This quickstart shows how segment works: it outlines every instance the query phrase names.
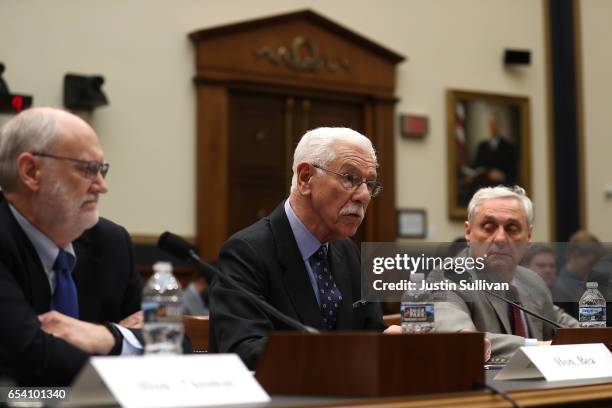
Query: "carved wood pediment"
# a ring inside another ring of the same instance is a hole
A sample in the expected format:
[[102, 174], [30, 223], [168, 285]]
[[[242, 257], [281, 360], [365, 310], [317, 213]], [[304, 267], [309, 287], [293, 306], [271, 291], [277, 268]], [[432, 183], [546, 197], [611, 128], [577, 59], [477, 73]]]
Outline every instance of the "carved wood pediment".
[[206, 259], [215, 259], [224, 241], [236, 230], [247, 226], [271, 211], [284, 198], [291, 173], [292, 152], [300, 136], [307, 130], [317, 126], [348, 126], [360, 130], [370, 137], [377, 149], [380, 167], [377, 179], [385, 185], [385, 192], [370, 205], [359, 239], [370, 241], [392, 241], [396, 239], [395, 201], [395, 186], [394, 115], [396, 66], [404, 57], [312, 11], [307, 10], [202, 30], [189, 34], [195, 48], [195, 81], [197, 92], [197, 241], [200, 252]]
[[354, 86], [361, 87], [367, 93], [388, 93], [394, 90], [395, 65], [404, 60], [404, 57], [310, 10], [306, 10], [282, 15], [197, 31], [189, 35], [197, 48], [197, 79], [239, 79], [243, 77], [274, 76], [280, 82], [294, 83], [300, 81], [311, 84], [314, 77], [318, 83], [334, 87]]

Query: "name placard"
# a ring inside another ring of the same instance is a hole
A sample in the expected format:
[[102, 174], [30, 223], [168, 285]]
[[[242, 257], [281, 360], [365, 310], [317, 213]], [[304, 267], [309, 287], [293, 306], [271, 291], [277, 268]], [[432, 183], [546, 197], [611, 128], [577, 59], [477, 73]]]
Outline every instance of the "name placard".
[[553, 381], [583, 379], [612, 376], [612, 355], [604, 344], [593, 344], [561, 345], [538, 347], [521, 347], [502, 370], [496, 375], [495, 380], [523, 379], [544, 377], [548, 381]]
[[132, 408], [145, 407], [188, 407], [269, 402], [270, 398], [239, 358], [233, 354], [215, 354], [211, 355], [144, 356], [122, 357], [93, 357], [79, 375], [72, 388], [70, 398], [65, 406], [83, 406], [113, 403]]

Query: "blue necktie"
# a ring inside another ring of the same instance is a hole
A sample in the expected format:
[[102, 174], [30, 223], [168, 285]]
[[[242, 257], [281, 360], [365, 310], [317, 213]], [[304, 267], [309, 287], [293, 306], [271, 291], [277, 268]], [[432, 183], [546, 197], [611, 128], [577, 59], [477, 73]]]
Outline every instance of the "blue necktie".
[[342, 300], [342, 296], [334, 281], [329, 265], [327, 250], [327, 246], [321, 246], [310, 258], [310, 263], [316, 278], [319, 290], [320, 308], [321, 316], [327, 330], [334, 330], [336, 326], [337, 316], [339, 305]]
[[74, 266], [74, 257], [69, 253], [60, 249], [53, 268], [56, 274], [56, 287], [51, 300], [51, 309], [75, 318], [79, 319], [79, 311], [77, 291], [76, 286], [72, 277], [72, 270]]

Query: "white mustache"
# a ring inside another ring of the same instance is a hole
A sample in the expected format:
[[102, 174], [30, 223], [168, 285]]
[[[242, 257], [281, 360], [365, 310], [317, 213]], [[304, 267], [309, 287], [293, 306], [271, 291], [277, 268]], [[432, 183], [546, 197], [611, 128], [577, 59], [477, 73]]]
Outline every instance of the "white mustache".
[[83, 199], [83, 204], [91, 202], [98, 202], [98, 195], [93, 195], [93, 194], [86, 197], [84, 201]]
[[363, 207], [357, 204], [352, 203], [348, 203], [346, 206], [341, 209], [339, 214], [342, 216], [347, 215], [355, 214], [363, 218], [365, 214]]

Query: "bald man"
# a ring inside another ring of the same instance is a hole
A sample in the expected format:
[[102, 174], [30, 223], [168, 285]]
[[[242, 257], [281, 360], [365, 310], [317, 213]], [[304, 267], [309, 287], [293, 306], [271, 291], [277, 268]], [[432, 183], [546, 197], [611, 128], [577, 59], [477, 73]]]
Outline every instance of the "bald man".
[[50, 108], [33, 108], [20, 113], [7, 123], [0, 134], [0, 274], [0, 377], [8, 377], [21, 385], [69, 385], [90, 355], [124, 354], [138, 349], [140, 343], [125, 326], [137, 326], [139, 322], [141, 283], [134, 269], [131, 241], [125, 229], [98, 216], [98, 198], [108, 190], [105, 180], [109, 167], [95, 132], [86, 122], [67, 112]]

